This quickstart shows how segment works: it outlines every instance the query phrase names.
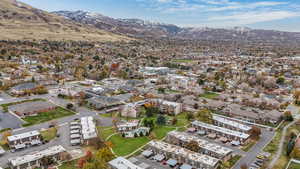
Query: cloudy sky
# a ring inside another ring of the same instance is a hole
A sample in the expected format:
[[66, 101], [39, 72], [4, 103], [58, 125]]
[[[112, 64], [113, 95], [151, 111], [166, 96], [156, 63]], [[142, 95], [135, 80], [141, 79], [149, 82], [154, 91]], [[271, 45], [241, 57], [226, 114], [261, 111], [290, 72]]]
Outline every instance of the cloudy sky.
[[228, 28], [236, 26], [245, 26], [253, 28], [282, 30], [287, 31], [296, 31], [300, 32], [300, 0], [20, 0], [35, 7], [49, 11], [66, 10], [84, 10], [99, 13], [116, 18], [137, 18], [157, 22], [169, 23], [187, 27], [215, 27]]

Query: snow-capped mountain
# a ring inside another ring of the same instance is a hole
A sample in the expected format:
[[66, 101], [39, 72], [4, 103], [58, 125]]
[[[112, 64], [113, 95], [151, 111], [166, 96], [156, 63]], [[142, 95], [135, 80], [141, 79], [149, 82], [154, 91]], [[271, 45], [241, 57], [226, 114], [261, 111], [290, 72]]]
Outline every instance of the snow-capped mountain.
[[58, 11], [53, 13], [74, 21], [95, 26], [95, 27], [119, 34], [124, 34], [129, 36], [138, 37], [165, 38], [195, 39], [196, 40], [232, 40], [261, 41], [265, 41], [300, 42], [300, 33], [286, 32], [277, 31], [271, 30], [263, 30], [253, 29], [246, 27], [218, 28], [197, 28], [193, 27], [185, 28], [170, 24], [157, 23], [143, 20], [139, 19], [116, 19], [102, 15], [103, 14], [94, 13], [83, 11]]

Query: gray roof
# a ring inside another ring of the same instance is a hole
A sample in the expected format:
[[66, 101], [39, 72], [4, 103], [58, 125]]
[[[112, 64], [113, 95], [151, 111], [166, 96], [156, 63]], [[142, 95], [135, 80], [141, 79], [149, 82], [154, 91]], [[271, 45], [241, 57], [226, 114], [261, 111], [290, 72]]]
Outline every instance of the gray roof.
[[22, 83], [24, 84], [20, 84], [13, 87], [10, 89], [20, 91], [25, 90], [29, 90], [33, 89], [37, 87], [37, 84], [35, 83]]

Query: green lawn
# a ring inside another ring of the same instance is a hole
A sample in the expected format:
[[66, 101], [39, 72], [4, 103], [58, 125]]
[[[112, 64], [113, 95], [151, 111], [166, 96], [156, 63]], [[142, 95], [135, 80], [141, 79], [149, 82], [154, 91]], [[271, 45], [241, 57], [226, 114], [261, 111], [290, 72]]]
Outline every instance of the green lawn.
[[164, 138], [167, 134], [167, 133], [176, 129], [175, 127], [163, 126], [156, 126], [153, 130], [152, 132], [155, 134], [156, 138], [156, 139], [160, 139]]
[[67, 116], [74, 115], [74, 113], [68, 110], [61, 107], [57, 107], [56, 109], [46, 112], [44, 112], [40, 113], [35, 116], [29, 116], [22, 119], [27, 123], [22, 126], [29, 126], [45, 122], [55, 119], [61, 118]]
[[298, 164], [293, 162], [291, 163], [290, 164], [288, 168], [289, 169], [300, 169], [300, 164]]
[[105, 141], [107, 137], [113, 134], [114, 132], [115, 134], [115, 132], [114, 128], [110, 126], [108, 127], [99, 127], [101, 126], [97, 127], [98, 131], [100, 135], [101, 139]]
[[112, 148], [116, 155], [119, 156], [125, 156], [133, 152], [140, 147], [148, 143], [151, 140], [147, 137], [143, 137], [131, 138], [124, 138], [118, 134], [113, 136], [108, 140], [111, 141], [113, 143], [113, 147]]
[[46, 130], [40, 132], [44, 140], [49, 141], [55, 138], [57, 133], [57, 128], [53, 127], [51, 128], [50, 128]]
[[205, 93], [200, 95], [200, 97], [206, 98], [209, 99], [213, 99], [219, 96], [219, 94], [212, 92], [205, 92]]

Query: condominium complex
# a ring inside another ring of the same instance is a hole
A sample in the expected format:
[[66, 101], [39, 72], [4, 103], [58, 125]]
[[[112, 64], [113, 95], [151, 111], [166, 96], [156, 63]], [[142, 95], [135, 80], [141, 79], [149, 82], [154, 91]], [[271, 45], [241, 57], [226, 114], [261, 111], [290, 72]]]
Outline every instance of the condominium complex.
[[251, 129], [251, 127], [235, 121], [231, 120], [230, 120], [227, 118], [222, 117], [217, 115], [213, 115], [213, 120], [215, 125], [222, 127], [229, 128], [227, 129], [235, 130], [246, 133], [249, 133]]
[[123, 157], [119, 157], [109, 162], [108, 165], [109, 169], [142, 169], [142, 168], [136, 165]]
[[44, 150], [32, 153], [32, 154], [25, 155], [23, 156], [15, 157], [8, 159], [10, 168], [13, 169], [20, 169], [37, 168], [41, 167], [43, 164], [42, 159], [44, 158], [48, 158], [54, 161], [54, 162], [57, 161], [61, 160], [61, 153], [65, 152], [66, 150], [60, 145], [56, 146], [50, 147]]
[[161, 154], [168, 158], [172, 158], [177, 160], [180, 163], [186, 163], [198, 168], [209, 169], [215, 169], [218, 167], [220, 160], [216, 158], [206, 155], [191, 151], [187, 149], [174, 145], [159, 141], [152, 141], [147, 145], [149, 145], [149, 149], [150, 149], [157, 154]]
[[30, 131], [32, 132], [28, 132], [20, 134], [9, 136], [7, 138], [9, 147], [13, 150], [22, 149], [30, 146], [37, 145], [41, 144], [41, 136], [40, 132], [36, 131]]
[[95, 125], [93, 117], [89, 116], [87, 117], [82, 117], [81, 120], [81, 129], [82, 137], [84, 141], [92, 139], [97, 137], [97, 132], [96, 125]]
[[232, 140], [238, 141], [243, 144], [244, 143], [249, 140], [250, 135], [246, 133], [243, 133], [238, 131], [232, 130], [225, 128], [209, 124], [198, 121], [195, 121], [191, 123], [193, 127], [197, 129], [198, 130], [203, 130], [209, 133], [214, 133], [218, 135], [218, 136], [225, 137]]
[[167, 142], [183, 147], [190, 142], [193, 141], [197, 142], [200, 149], [199, 153], [205, 154], [222, 160], [225, 161], [229, 160], [231, 158], [233, 150], [229, 148], [224, 147], [217, 144], [211, 143], [210, 142], [193, 135], [183, 132], [172, 131], [170, 132], [169, 132], [166, 138]]

